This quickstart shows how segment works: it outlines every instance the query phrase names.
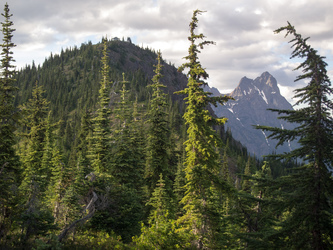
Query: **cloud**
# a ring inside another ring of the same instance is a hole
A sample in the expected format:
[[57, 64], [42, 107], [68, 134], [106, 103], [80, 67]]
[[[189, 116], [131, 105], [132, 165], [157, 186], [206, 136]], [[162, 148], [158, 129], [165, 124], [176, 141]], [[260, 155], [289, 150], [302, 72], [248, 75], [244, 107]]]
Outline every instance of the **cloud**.
[[47, 55], [58, 52], [63, 48], [83, 43], [88, 41], [97, 42], [105, 35], [123, 37], [129, 36], [139, 45], [147, 46], [162, 51], [164, 60], [173, 62], [177, 67], [184, 62], [183, 57], [187, 55], [189, 29], [188, 25], [191, 20], [193, 10], [197, 9], [208, 11], [199, 16], [198, 32], [204, 33], [208, 40], [216, 41], [216, 45], [206, 47], [200, 55], [200, 59], [210, 76], [209, 83], [221, 90], [233, 89], [243, 76], [255, 78], [265, 71], [269, 71], [285, 89], [289, 100], [292, 95], [291, 89], [302, 83], [293, 83], [297, 73], [292, 71], [297, 61], [288, 59], [292, 50], [288, 44], [289, 38], [284, 38], [284, 34], [274, 34], [273, 30], [286, 25], [289, 20], [304, 37], [311, 36], [309, 43], [328, 59], [329, 67], [329, 72], [333, 72], [332, 68], [333, 50], [333, 34], [331, 26], [333, 19], [331, 12], [332, 5], [331, 0], [300, 0], [296, 1], [284, 0], [275, 1], [259, 0], [226, 0], [222, 1], [210, 0], [121, 0], [59, 0], [55, 1], [35, 0], [8, 0], [16, 30], [14, 34], [14, 42], [18, 45], [15, 49], [17, 64], [23, 66], [31, 61], [42, 62]]

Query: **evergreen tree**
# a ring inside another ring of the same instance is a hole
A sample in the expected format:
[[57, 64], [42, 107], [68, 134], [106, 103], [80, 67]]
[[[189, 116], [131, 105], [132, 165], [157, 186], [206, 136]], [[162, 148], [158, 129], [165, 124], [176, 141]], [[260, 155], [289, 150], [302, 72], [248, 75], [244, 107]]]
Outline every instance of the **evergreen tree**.
[[128, 242], [132, 236], [137, 234], [140, 229], [139, 221], [143, 219], [142, 193], [144, 160], [143, 162], [142, 155], [144, 155], [136, 129], [136, 122], [133, 118], [133, 112], [132, 105], [130, 105], [128, 92], [126, 85], [129, 82], [125, 80], [125, 74], [123, 74], [122, 87], [120, 91], [120, 99], [114, 112], [116, 120], [115, 120], [114, 124], [116, 124], [112, 138], [114, 142], [112, 150], [111, 173], [114, 180], [113, 192], [117, 193], [115, 197], [112, 197], [116, 200], [112, 209], [116, 211], [112, 216], [113, 222], [109, 227], [122, 236], [124, 241]]
[[109, 93], [109, 86], [111, 82], [109, 74], [110, 73], [109, 60], [107, 48], [107, 40], [105, 39], [103, 43], [103, 56], [101, 60], [102, 65], [101, 72], [102, 77], [101, 78], [99, 94], [99, 107], [97, 111], [97, 116], [93, 120], [93, 129], [92, 146], [90, 154], [91, 161], [93, 169], [98, 173], [103, 173], [111, 171], [108, 168], [110, 158], [109, 157], [111, 146], [110, 138], [111, 134], [110, 127], [110, 117], [111, 111], [109, 105], [110, 100]]
[[243, 221], [239, 224], [243, 225], [243, 230], [237, 233], [244, 241], [249, 248], [263, 248], [267, 249], [274, 248], [271, 241], [267, 240], [263, 240], [264, 237], [270, 233], [277, 220], [277, 216], [274, 210], [274, 206], [269, 206], [268, 200], [269, 201], [277, 198], [273, 196], [272, 190], [266, 186], [269, 183], [273, 183], [274, 181], [271, 174], [271, 169], [269, 163], [265, 161], [261, 169], [252, 175], [250, 169], [249, 160], [245, 169], [243, 178], [242, 189], [239, 193], [239, 207], [241, 211], [240, 217], [243, 217]]
[[84, 113], [81, 119], [81, 126], [79, 134], [79, 140], [77, 148], [77, 168], [75, 172], [75, 188], [79, 195], [86, 195], [87, 187], [87, 181], [85, 177], [92, 171], [90, 163], [88, 156], [88, 151], [91, 146], [89, 144], [89, 139], [87, 138], [91, 137], [92, 131], [92, 123], [90, 114], [87, 112], [85, 113]]
[[114, 132], [114, 138], [115, 144], [112, 153], [112, 174], [115, 178], [117, 182], [122, 185], [124, 184], [132, 188], [141, 188], [142, 184], [141, 178], [142, 178], [143, 167], [142, 158], [142, 148], [137, 143], [135, 136], [134, 124], [132, 108], [130, 105], [129, 100], [128, 90], [126, 88], [126, 84], [129, 81], [125, 81], [125, 75], [123, 74], [122, 88], [120, 92], [120, 100], [117, 108], [115, 111], [117, 121], [115, 122], [117, 126]]
[[190, 245], [190, 234], [185, 234], [181, 235], [177, 231], [179, 228], [176, 222], [172, 218], [169, 213], [170, 202], [171, 202], [169, 195], [166, 189], [166, 185], [163, 179], [163, 175], [161, 173], [160, 178], [152, 195], [147, 205], [153, 206], [149, 218], [148, 227], [142, 223], [141, 230], [141, 235], [138, 237], [134, 237], [134, 241], [140, 249], [180, 249], [187, 249]]
[[284, 115], [279, 118], [299, 125], [291, 130], [261, 126], [257, 127], [272, 132], [271, 138], [279, 140], [278, 145], [291, 140], [298, 140], [300, 147], [290, 152], [276, 156], [279, 158], [301, 160], [302, 166], [294, 169], [290, 175], [280, 178], [274, 187], [281, 189], [277, 195], [282, 197], [282, 203], [280, 207], [283, 212], [289, 211], [280, 225], [282, 228], [268, 238], [278, 246], [297, 249], [329, 249], [333, 247], [333, 224], [332, 199], [333, 181], [331, 175], [332, 168], [333, 122], [331, 114], [333, 104], [329, 97], [333, 92], [326, 68], [327, 64], [322, 56], [307, 43], [308, 38], [304, 39], [301, 35], [297, 33], [294, 27], [288, 22], [287, 26], [277, 29], [276, 34], [286, 30], [286, 36], [291, 35], [294, 50], [291, 57], [297, 57], [305, 59], [296, 69], [302, 69], [303, 74], [297, 77], [295, 81], [304, 80], [309, 80], [305, 87], [295, 90], [295, 96], [298, 100], [295, 105], [301, 104], [305, 106], [295, 110], [272, 110]]
[[15, 153], [14, 146], [16, 142], [15, 136], [16, 124], [18, 120], [18, 114], [14, 106], [14, 95], [16, 91], [14, 75], [15, 73], [15, 67], [12, 63], [14, 62], [12, 49], [16, 46], [12, 41], [13, 33], [14, 29], [12, 28], [13, 24], [8, 4], [6, 2], [4, 9], [4, 13], [0, 14], [5, 18], [5, 22], [1, 22], [3, 38], [1, 57], [0, 74], [1, 74], [0, 83], [0, 188], [1, 192], [0, 199], [0, 242], [7, 233], [11, 224], [11, 214], [13, 211], [15, 194], [13, 191], [17, 185], [19, 173], [19, 160]]
[[[242, 184], [242, 188], [241, 186], [242, 191], [246, 192], [250, 192], [251, 190], [251, 184], [249, 179], [245, 178], [244, 180], [243, 178]], [[245, 177], [251, 176], [250, 159], [252, 158], [248, 157], [248, 160], [245, 167], [244, 172]]]
[[42, 235], [46, 233], [49, 229], [53, 228], [53, 219], [51, 214], [45, 205], [46, 199], [45, 191], [48, 185], [48, 179], [50, 171], [50, 166], [43, 167], [43, 154], [44, 154], [47, 123], [46, 117], [48, 113], [48, 103], [43, 96], [44, 90], [36, 84], [33, 90], [32, 97], [27, 104], [22, 108], [25, 115], [24, 121], [28, 131], [26, 141], [27, 139], [27, 147], [22, 152], [22, 161], [23, 171], [22, 182], [19, 189], [20, 189], [22, 196], [21, 203], [24, 210], [20, 217], [22, 229], [22, 244], [27, 244], [27, 241], [33, 236]]
[[59, 147], [55, 141], [54, 143], [52, 153], [52, 158], [51, 162], [52, 174], [49, 186], [48, 193], [48, 199], [49, 203], [48, 206], [52, 209], [55, 222], [62, 226], [67, 224], [68, 216], [68, 205], [64, 203], [63, 198], [64, 200], [65, 195], [71, 184], [71, 180], [70, 179], [73, 173], [72, 172], [65, 163], [63, 155]]
[[223, 193], [229, 192], [230, 188], [226, 181], [222, 180], [219, 175], [221, 165], [220, 158], [217, 148], [221, 146], [221, 142], [211, 125], [223, 125], [227, 118], [216, 118], [211, 115], [207, 109], [207, 105], [220, 103], [222, 105], [230, 98], [226, 96], [222, 97], [210, 97], [210, 93], [204, 91], [203, 87], [207, 84], [203, 81], [208, 78], [207, 72], [202, 68], [201, 64], [198, 60], [198, 54], [205, 45], [214, 43], [210, 41], [203, 41], [196, 44], [197, 39], [204, 39], [204, 34], [195, 34], [198, 20], [196, 16], [203, 12], [197, 9], [193, 14], [192, 21], [190, 24], [190, 35], [188, 39], [191, 43], [189, 50], [189, 55], [184, 58], [189, 61], [179, 68], [180, 72], [189, 67], [188, 77], [188, 87], [177, 93], [186, 94], [187, 107], [184, 117], [188, 126], [188, 139], [185, 143], [186, 147], [186, 160], [185, 164], [186, 180], [186, 194], [182, 201], [186, 212], [180, 220], [188, 225], [187, 230], [192, 230], [198, 238], [195, 246], [201, 249], [211, 244], [214, 245], [218, 231], [220, 216], [216, 210], [220, 209], [215, 206], [214, 194], [214, 190], [218, 190]]
[[44, 89], [36, 84], [33, 90], [32, 97], [29, 101], [23, 108], [25, 114], [24, 121], [28, 131], [27, 134], [27, 148], [22, 152], [23, 172], [23, 179], [21, 185], [21, 190], [29, 200], [29, 197], [35, 195], [33, 190], [35, 189], [39, 192], [45, 191], [47, 184], [48, 168], [42, 168], [46, 131], [47, 122], [46, 117], [48, 113], [48, 101], [43, 97]]
[[41, 171], [45, 173], [46, 174], [45, 179], [46, 182], [50, 181], [51, 169], [52, 154], [54, 139], [54, 132], [56, 124], [52, 124], [51, 119], [51, 111], [49, 111], [45, 126], [45, 140], [43, 148], [43, 152], [41, 164]]
[[169, 166], [170, 136], [170, 131], [168, 119], [168, 115], [166, 112], [167, 105], [166, 95], [161, 89], [166, 87], [160, 81], [162, 76], [161, 72], [162, 68], [161, 61], [161, 54], [159, 50], [157, 54], [157, 65], [155, 65], [155, 74], [152, 80], [154, 82], [149, 87], [153, 88], [152, 98], [148, 112], [148, 117], [147, 124], [148, 122], [147, 155], [147, 160], [145, 174], [145, 178], [148, 186], [149, 198], [155, 188], [161, 174], [164, 176], [166, 184], [166, 189], [170, 195], [172, 191], [172, 174]]

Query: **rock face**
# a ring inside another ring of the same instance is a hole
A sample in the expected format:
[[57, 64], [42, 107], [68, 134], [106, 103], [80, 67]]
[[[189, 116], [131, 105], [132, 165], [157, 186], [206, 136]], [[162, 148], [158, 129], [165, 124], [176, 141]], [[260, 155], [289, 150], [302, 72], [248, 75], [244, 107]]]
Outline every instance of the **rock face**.
[[[271, 108], [276, 109], [293, 109], [292, 105], [281, 95], [275, 78], [267, 72], [265, 72], [260, 76], [253, 80], [245, 77], [241, 79], [237, 87], [229, 95], [233, 97], [236, 101], [230, 101], [224, 106], [213, 107], [215, 114], [220, 117], [223, 116], [228, 118], [228, 122], [226, 124], [226, 129], [230, 128], [233, 137], [241, 142], [247, 148], [249, 153], [254, 154], [259, 157], [275, 152], [279, 153], [289, 151], [297, 146], [296, 143], [287, 143], [276, 148], [277, 140], [267, 139], [268, 133], [254, 128], [253, 125], [262, 125], [282, 128], [291, 129], [296, 126], [278, 118], [278, 114], [267, 109]], [[216, 89], [208, 89], [207, 91], [211, 92], [215, 95], [217, 95]]]

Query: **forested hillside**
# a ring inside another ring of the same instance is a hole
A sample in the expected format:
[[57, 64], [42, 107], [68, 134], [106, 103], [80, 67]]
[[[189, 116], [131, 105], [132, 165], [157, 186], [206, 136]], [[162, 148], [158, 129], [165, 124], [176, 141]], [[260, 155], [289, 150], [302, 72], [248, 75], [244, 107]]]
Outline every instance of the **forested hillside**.
[[[15, 106], [20, 107], [32, 97], [33, 88], [37, 85], [42, 87], [45, 92], [43, 96], [49, 103], [49, 109], [52, 115], [52, 122], [61, 122], [59, 132], [68, 155], [75, 143], [76, 135], [80, 129], [81, 118], [82, 114], [87, 113], [93, 114], [97, 110], [98, 94], [100, 88], [103, 42], [94, 45], [90, 42], [81, 44], [80, 48], [74, 47], [63, 50], [60, 54], [50, 55], [42, 65], [36, 66], [34, 63], [25, 67], [17, 72], [16, 79], [19, 91], [15, 97]], [[144, 121], [152, 95], [152, 88], [146, 86], [151, 85], [154, 72], [154, 66], [157, 62], [157, 52], [147, 48], [142, 48], [129, 42], [107, 39], [107, 47], [110, 83], [109, 89], [110, 101], [110, 109], [114, 109], [120, 98], [122, 87], [123, 73], [125, 73], [126, 88], [129, 102], [137, 102], [138, 116]], [[175, 92], [184, 89], [187, 83], [187, 77], [178, 71], [174, 66], [167, 63], [161, 57], [162, 76], [160, 80], [166, 87], [162, 90], [167, 94], [168, 110], [168, 116], [175, 133], [182, 137], [181, 131], [184, 126], [183, 116], [185, 107], [184, 96], [175, 94]], [[246, 149], [240, 143], [233, 140], [230, 135], [224, 133], [223, 126], [218, 129], [225, 140], [228, 136], [234, 154], [247, 157]]]
[[[84, 43], [79, 47], [67, 48], [59, 54], [50, 55], [42, 65], [29, 65], [15, 72], [12, 37], [15, 33], [8, 4], [4, 8], [0, 98], [0, 248], [49, 249], [207, 249], [282, 248], [288, 245], [287, 249], [314, 246], [317, 250], [332, 245], [331, 196], [329, 189], [333, 182], [324, 166], [331, 163], [331, 148], [315, 148], [321, 153], [304, 157], [306, 164], [296, 163], [306, 152], [309, 139], [304, 139], [300, 154], [293, 152], [287, 157], [277, 155], [263, 162], [249, 156], [245, 148], [223, 129], [227, 119], [214, 116], [209, 105], [224, 104], [231, 100], [230, 96], [213, 96], [203, 90], [208, 74], [198, 59], [198, 55], [205, 46], [214, 44], [205, 40], [204, 34], [195, 34], [201, 10], [194, 11], [190, 26], [190, 45], [186, 61], [179, 69], [164, 61], [160, 52], [137, 46], [128, 41], [113, 41], [104, 37], [99, 44]], [[315, 211], [312, 217], [303, 219], [307, 224], [303, 226], [294, 222], [301, 208], [286, 206], [290, 190], [297, 190], [296, 197], [301, 200], [303, 194], [309, 197], [324, 191], [325, 197], [316, 196], [316, 201], [326, 206], [313, 206], [300, 203], [310, 211]], [[275, 128], [259, 127], [270, 131], [279, 140], [293, 139], [295, 133]], [[290, 241], [288, 234], [290, 227], [299, 229], [298, 234], [307, 237]], [[316, 167], [314, 172], [317, 193], [303, 191], [311, 189], [312, 162]], [[306, 182], [297, 177], [302, 168], [309, 177]], [[332, 133], [326, 131], [325, 144], [330, 145]], [[292, 185], [304, 182], [304, 189], [299, 190]], [[285, 181], [292, 177], [289, 190]], [[327, 118], [325, 108], [321, 117]], [[317, 109], [317, 120], [321, 111]]]

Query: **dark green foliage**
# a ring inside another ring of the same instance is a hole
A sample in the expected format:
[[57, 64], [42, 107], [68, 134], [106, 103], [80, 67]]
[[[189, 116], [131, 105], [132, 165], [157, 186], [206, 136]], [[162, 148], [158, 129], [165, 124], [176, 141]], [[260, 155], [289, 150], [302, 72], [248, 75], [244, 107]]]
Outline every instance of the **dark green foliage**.
[[26, 146], [21, 148], [22, 174], [22, 181], [19, 189], [22, 196], [20, 202], [23, 210], [19, 220], [22, 232], [21, 241], [23, 245], [28, 244], [30, 238], [33, 238], [39, 235], [43, 235], [47, 234], [48, 230], [55, 228], [54, 224], [54, 219], [50, 210], [45, 204], [46, 198], [46, 192], [50, 179], [52, 168], [51, 163], [55, 156], [51, 151], [53, 151], [52, 142], [52, 132], [50, 126], [50, 119], [47, 120], [48, 108], [48, 103], [43, 96], [44, 92], [41, 86], [36, 84], [32, 92], [32, 97], [26, 105], [22, 107], [24, 116], [24, 121], [26, 133], [26, 137], [22, 144]]
[[267, 238], [276, 243], [288, 248], [303, 249], [332, 249], [333, 236], [332, 213], [332, 198], [333, 183], [331, 175], [332, 167], [333, 121], [330, 113], [333, 107], [332, 101], [328, 98], [333, 92], [326, 68], [327, 64], [322, 56], [307, 43], [308, 38], [304, 39], [289, 22], [288, 25], [277, 30], [277, 34], [283, 31], [294, 37], [291, 41], [293, 49], [292, 58], [299, 57], [305, 59], [296, 69], [302, 69], [303, 74], [297, 77], [296, 81], [301, 80], [309, 80], [305, 87], [295, 90], [295, 97], [299, 99], [296, 104], [301, 104], [305, 106], [294, 111], [286, 110], [272, 110], [284, 115], [279, 118], [299, 124], [294, 130], [264, 127], [259, 128], [272, 132], [271, 137], [279, 140], [279, 145], [289, 140], [298, 140], [301, 147], [283, 155], [277, 155], [278, 158], [301, 160], [303, 166], [293, 169], [290, 175], [282, 177], [275, 183], [274, 188], [279, 188], [278, 198], [281, 196], [280, 213], [284, 212], [285, 217], [280, 224], [281, 229]]
[[[108, 248], [131, 249], [185, 249], [202, 248], [213, 249], [263, 246], [263, 239], [269, 239], [264, 246], [273, 247], [273, 240], [265, 236], [271, 235], [271, 222], [282, 214], [272, 213], [265, 200], [276, 195], [259, 185], [259, 179], [273, 179], [263, 171], [253, 174], [259, 164], [254, 158], [248, 158], [246, 149], [232, 139], [231, 133], [225, 132], [223, 126], [225, 119], [212, 116], [210, 104], [224, 103], [230, 97], [213, 97], [202, 89], [208, 76], [198, 60], [200, 49], [213, 42], [204, 41], [203, 34], [196, 35], [197, 17], [202, 11], [195, 11], [190, 25], [191, 33], [188, 60], [179, 70], [189, 68], [188, 79], [175, 68], [163, 61], [161, 54], [123, 41], [109, 41], [105, 39], [95, 45], [90, 42], [62, 50], [60, 54], [51, 54], [42, 65], [29, 65], [15, 74], [11, 67], [6, 68], [7, 76], [1, 78], [1, 107], [11, 112], [0, 112], [1, 124], [7, 126], [0, 138], [1, 147], [8, 144], [8, 151], [0, 151], [6, 165], [0, 166], [1, 208], [1, 247], [9, 248], [64, 249]], [[21, 107], [24, 115], [22, 126], [17, 129], [18, 141], [14, 136], [17, 114], [16, 107]], [[246, 182], [235, 175], [243, 172], [253, 176]], [[276, 163], [272, 173], [278, 175], [285, 170]], [[238, 236], [240, 232], [247, 235], [241, 239], [250, 240], [255, 243], [246, 245]], [[235, 182], [238, 189], [243, 188], [242, 195], [236, 197], [233, 186]], [[11, 53], [3, 53], [4, 63], [12, 60]], [[13, 75], [20, 89], [15, 93]], [[4, 92], [4, 82], [9, 84], [8, 92]], [[15, 156], [15, 150], [22, 156], [20, 160]], [[11, 38], [12, 29], [9, 29], [7, 38]], [[183, 95], [175, 95], [176, 90]], [[246, 201], [242, 196], [250, 197]], [[229, 145], [224, 147], [222, 141]]]
[[108, 59], [107, 42], [108, 41], [104, 40], [103, 55], [102, 60], [101, 74], [102, 76], [100, 84], [98, 109], [96, 117], [93, 120], [93, 131], [91, 147], [90, 152], [90, 156], [93, 169], [97, 173], [103, 173], [107, 172], [110, 173], [110, 168], [108, 167], [110, 159], [111, 139], [111, 132], [110, 128], [111, 124], [110, 116], [111, 112], [109, 105], [110, 99], [109, 95], [110, 91], [110, 86], [111, 82], [109, 78], [109, 73], [110, 69], [108, 63]]
[[139, 233], [139, 223], [143, 218], [142, 189], [143, 184], [144, 154], [140, 136], [137, 130], [137, 122], [134, 118], [137, 114], [137, 110], [129, 103], [129, 92], [126, 87], [129, 82], [125, 80], [125, 74], [123, 74], [122, 87], [120, 91], [120, 99], [114, 111], [115, 116], [114, 125], [114, 130], [112, 138], [114, 142], [112, 148], [111, 173], [114, 178], [114, 184], [113, 188], [117, 191], [117, 201], [111, 207], [115, 211], [114, 218], [111, 228], [117, 233], [121, 235], [123, 239], [127, 242], [135, 235]]
[[92, 170], [89, 158], [88, 157], [88, 151], [91, 147], [89, 137], [90, 139], [93, 131], [92, 124], [91, 115], [87, 112], [82, 115], [81, 127], [78, 138], [78, 145], [76, 149], [77, 151], [77, 163], [75, 167], [76, 168], [75, 175], [74, 186], [78, 196], [85, 196], [88, 192], [88, 187], [89, 187], [87, 178], [85, 178]]
[[170, 142], [170, 127], [166, 110], [168, 106], [166, 95], [162, 90], [166, 86], [159, 81], [162, 77], [161, 53], [158, 51], [157, 64], [155, 67], [155, 74], [152, 80], [153, 82], [150, 86], [153, 90], [152, 97], [147, 116], [148, 129], [147, 148], [146, 150], [147, 154], [147, 160], [145, 172], [145, 178], [148, 186], [149, 198], [155, 188], [161, 174], [164, 176], [166, 184], [166, 188], [171, 198], [172, 188], [172, 184], [173, 174], [169, 166]]
[[0, 188], [1, 192], [0, 199], [0, 243], [7, 233], [11, 225], [11, 218], [15, 202], [15, 190], [18, 184], [19, 170], [18, 158], [15, 153], [14, 146], [16, 143], [15, 132], [18, 120], [18, 112], [14, 105], [14, 95], [17, 89], [15, 85], [15, 81], [14, 77], [15, 73], [15, 69], [12, 49], [16, 46], [12, 43], [13, 31], [16, 30], [12, 28], [13, 24], [8, 4], [6, 3], [4, 7], [4, 12], [1, 16], [5, 19], [3, 23], [1, 21], [3, 38], [1, 57], [0, 74], [1, 74], [0, 83]]
[[32, 193], [32, 186], [37, 185], [40, 192], [45, 191], [48, 180], [46, 176], [49, 176], [47, 166], [42, 166], [43, 155], [46, 136], [47, 122], [46, 120], [48, 112], [48, 103], [43, 96], [44, 92], [41, 86], [36, 84], [35, 88], [33, 90], [32, 97], [26, 105], [22, 107], [24, 114], [24, 119], [23, 119], [26, 129], [26, 147], [21, 149], [21, 157], [23, 164], [23, 179], [21, 184], [21, 188], [25, 195], [29, 197]]

